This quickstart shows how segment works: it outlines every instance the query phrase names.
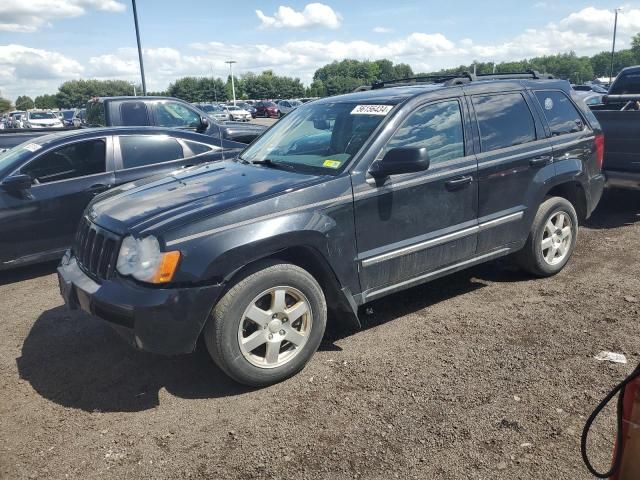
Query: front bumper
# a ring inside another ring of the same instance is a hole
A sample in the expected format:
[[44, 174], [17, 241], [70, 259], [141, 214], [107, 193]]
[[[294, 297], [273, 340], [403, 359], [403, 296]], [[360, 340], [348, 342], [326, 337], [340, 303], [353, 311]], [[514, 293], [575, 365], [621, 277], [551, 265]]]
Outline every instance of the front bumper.
[[619, 188], [634, 189], [640, 189], [640, 172], [631, 172], [619, 171], [605, 170], [605, 174], [607, 179], [607, 187]]
[[57, 271], [61, 295], [70, 310], [80, 309], [105, 321], [128, 341], [133, 346], [139, 349], [159, 354], [172, 355], [192, 352], [211, 310], [217, 301], [222, 289], [220, 285], [215, 285], [186, 288], [170, 288], [166, 289], [146, 287], [124, 278], [117, 278], [99, 283], [84, 273], [73, 256], [67, 251]]

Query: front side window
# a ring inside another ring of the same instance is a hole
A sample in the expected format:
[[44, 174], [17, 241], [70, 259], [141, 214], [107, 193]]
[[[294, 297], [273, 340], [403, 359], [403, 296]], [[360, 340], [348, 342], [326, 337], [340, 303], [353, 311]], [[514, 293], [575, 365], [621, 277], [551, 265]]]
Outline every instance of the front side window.
[[[122, 125], [127, 126], [150, 126], [151, 124], [149, 117], [147, 106], [144, 102], [135, 101], [133, 102], [123, 102], [120, 107], [121, 121]], [[89, 120], [88, 123], [92, 123]]]
[[19, 172], [31, 176], [35, 184], [69, 179], [106, 172], [105, 151], [105, 139], [98, 139], [80, 142], [58, 148], [46, 153], [24, 166]]
[[324, 102], [308, 104], [294, 110], [278, 122], [243, 152], [241, 160], [262, 162], [267, 161], [304, 172], [327, 174], [334, 174], [342, 170], [359, 150], [392, 108], [390, 105], [361, 105], [351, 102]]
[[163, 135], [155, 135], [139, 136], [133, 135], [131, 136], [120, 136], [119, 140], [122, 158], [123, 168], [125, 169], [138, 167], [181, 159], [183, 158], [183, 150], [179, 143], [173, 138]]
[[156, 116], [158, 126], [170, 127], [174, 128], [178, 127], [189, 128], [197, 128], [200, 124], [201, 120], [198, 114], [181, 104], [174, 102], [164, 102], [156, 104]]
[[386, 146], [386, 150], [402, 147], [427, 148], [431, 165], [464, 156], [464, 138], [462, 117], [458, 101], [453, 100], [425, 106], [413, 112], [396, 132]]
[[531, 112], [523, 97], [520, 93], [479, 96], [473, 96], [473, 103], [480, 132], [482, 152], [485, 152], [526, 143], [536, 139], [535, 126]]
[[582, 131], [584, 124], [582, 118], [571, 101], [563, 92], [555, 91], [535, 91], [535, 95], [543, 110], [550, 127], [553, 136]]

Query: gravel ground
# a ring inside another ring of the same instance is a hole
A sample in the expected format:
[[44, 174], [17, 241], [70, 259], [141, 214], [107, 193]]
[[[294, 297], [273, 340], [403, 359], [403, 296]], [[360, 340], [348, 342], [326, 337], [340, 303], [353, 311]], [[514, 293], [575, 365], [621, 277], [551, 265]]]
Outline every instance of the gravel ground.
[[[640, 193], [616, 192], [607, 195], [596, 214], [580, 231], [577, 251], [568, 267], [554, 279], [535, 280], [521, 274], [506, 261], [491, 263], [375, 302], [363, 310], [364, 330], [330, 335], [306, 369], [293, 379], [260, 391], [243, 388], [226, 379], [201, 351], [191, 356], [164, 358], [134, 351], [99, 320], [63, 309], [54, 274], [55, 264], [0, 273], [0, 477], [8, 479], [35, 478], [120, 479], [124, 478], [297, 479], [412, 479], [590, 479], [579, 457], [579, 437], [585, 418], [607, 391], [640, 361], [638, 322], [640, 315]], [[612, 454], [613, 418], [610, 410], [593, 432], [591, 446], [593, 458], [604, 469]], [[625, 365], [598, 362], [592, 357], [603, 349], [624, 353], [630, 361]]]

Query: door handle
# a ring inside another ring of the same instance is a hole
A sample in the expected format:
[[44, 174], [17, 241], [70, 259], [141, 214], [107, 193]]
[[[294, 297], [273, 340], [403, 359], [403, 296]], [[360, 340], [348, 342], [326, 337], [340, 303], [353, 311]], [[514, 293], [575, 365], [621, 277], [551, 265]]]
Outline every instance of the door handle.
[[85, 193], [88, 193], [94, 195], [94, 196], [107, 190], [110, 188], [110, 185], [99, 184], [95, 184], [86, 189], [85, 188]]
[[448, 181], [445, 184], [446, 189], [450, 191], [454, 191], [463, 188], [467, 186], [472, 182], [473, 178], [470, 176], [461, 176], [463, 177], [458, 177]]
[[545, 166], [551, 164], [553, 160], [553, 157], [549, 155], [545, 155], [543, 156], [537, 157], [530, 159], [529, 163], [531, 167], [535, 167], [536, 168]]

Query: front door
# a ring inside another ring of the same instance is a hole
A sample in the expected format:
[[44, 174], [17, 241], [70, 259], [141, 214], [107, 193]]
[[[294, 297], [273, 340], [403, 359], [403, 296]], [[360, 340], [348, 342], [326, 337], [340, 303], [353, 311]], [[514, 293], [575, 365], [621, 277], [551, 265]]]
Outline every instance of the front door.
[[412, 280], [416, 277], [473, 256], [476, 250], [477, 234], [477, 167], [475, 157], [464, 141], [468, 137], [463, 120], [467, 108], [459, 98], [418, 106], [393, 134], [382, 150], [378, 158], [391, 149], [399, 147], [427, 147], [431, 164], [426, 171], [392, 176], [382, 183], [373, 181], [364, 174], [353, 175], [355, 215], [361, 286], [366, 298], [371, 298]]
[[0, 238], [11, 248], [11, 259], [17, 263], [37, 257], [48, 256], [54, 257], [59, 253], [71, 246], [80, 219], [85, 208], [94, 196], [114, 184], [114, 176], [112, 171], [107, 171], [106, 160], [106, 138], [101, 138], [76, 142], [57, 147], [42, 154], [22, 167], [19, 173], [30, 175], [33, 180], [33, 185], [29, 190], [16, 193], [2, 192], [5, 216], [0, 224]]

